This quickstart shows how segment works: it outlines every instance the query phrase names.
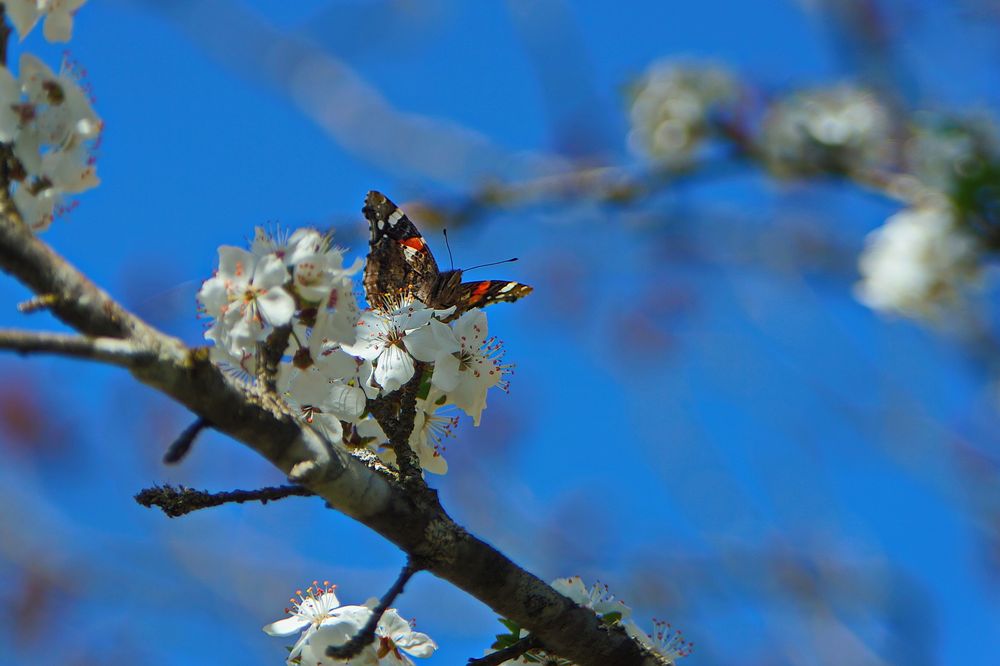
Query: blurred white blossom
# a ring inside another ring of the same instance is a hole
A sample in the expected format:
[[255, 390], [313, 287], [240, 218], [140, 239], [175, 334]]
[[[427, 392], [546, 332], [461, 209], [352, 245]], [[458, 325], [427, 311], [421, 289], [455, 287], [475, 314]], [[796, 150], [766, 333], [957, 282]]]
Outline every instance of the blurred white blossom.
[[872, 93], [850, 86], [842, 86], [801, 92], [774, 105], [765, 118], [761, 136], [761, 148], [767, 164], [775, 173], [785, 176], [802, 176], [825, 172], [851, 172], [881, 164], [891, 156], [892, 123], [889, 112]]
[[953, 192], [958, 181], [973, 176], [982, 165], [1000, 161], [1000, 132], [992, 118], [985, 116], [955, 119], [923, 113], [917, 114], [904, 148], [903, 157], [907, 170], [927, 186], [946, 193]]
[[628, 145], [633, 152], [670, 165], [683, 164], [689, 161], [709, 131], [711, 115], [722, 105], [733, 103], [738, 97], [739, 89], [735, 79], [724, 69], [716, 65], [661, 61], [651, 65], [635, 86], [629, 112], [630, 126]]
[[859, 300], [875, 310], [911, 317], [925, 317], [937, 315], [944, 307], [955, 303], [963, 286], [977, 277], [979, 250], [976, 239], [959, 227], [954, 210], [944, 202], [904, 210], [890, 217], [883, 226], [870, 233], [859, 261], [861, 279], [856, 289]]

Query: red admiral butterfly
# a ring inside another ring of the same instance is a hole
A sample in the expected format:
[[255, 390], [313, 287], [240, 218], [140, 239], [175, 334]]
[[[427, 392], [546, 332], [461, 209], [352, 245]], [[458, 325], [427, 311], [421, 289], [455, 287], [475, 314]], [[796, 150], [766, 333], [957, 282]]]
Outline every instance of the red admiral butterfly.
[[514, 301], [530, 293], [533, 287], [516, 282], [491, 280], [470, 282], [461, 282], [462, 270], [440, 271], [430, 250], [418, 230], [401, 209], [378, 191], [369, 191], [362, 211], [371, 226], [370, 249], [365, 268], [363, 283], [369, 305], [374, 305], [373, 299], [391, 298], [400, 293], [411, 295], [433, 309], [441, 309], [456, 306], [456, 315], [469, 309], [504, 301]]

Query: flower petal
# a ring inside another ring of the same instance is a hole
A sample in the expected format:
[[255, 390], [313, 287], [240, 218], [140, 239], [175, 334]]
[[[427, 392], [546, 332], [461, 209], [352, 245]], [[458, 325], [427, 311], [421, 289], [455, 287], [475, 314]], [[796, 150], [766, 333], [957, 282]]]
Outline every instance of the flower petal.
[[283, 637], [288, 636], [300, 631], [310, 624], [299, 616], [291, 616], [264, 626], [263, 631], [269, 635]]

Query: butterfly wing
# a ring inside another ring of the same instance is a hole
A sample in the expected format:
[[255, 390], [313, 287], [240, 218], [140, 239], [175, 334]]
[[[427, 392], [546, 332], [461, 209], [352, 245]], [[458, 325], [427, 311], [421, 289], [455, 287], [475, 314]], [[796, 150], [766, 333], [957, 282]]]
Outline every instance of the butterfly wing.
[[401, 294], [412, 295], [425, 303], [429, 302], [440, 272], [432, 253], [418, 230], [401, 209], [381, 193], [372, 190], [367, 196], [362, 211], [370, 226], [370, 249], [365, 269], [363, 282], [369, 306], [384, 298], [395, 298]]
[[456, 289], [448, 304], [455, 305], [457, 309], [456, 313], [465, 311], [472, 308], [484, 307], [499, 302], [513, 302], [533, 292], [533, 287], [518, 282], [499, 280], [486, 280], [484, 281], [462, 282]]
[[363, 283], [369, 305], [381, 305], [384, 300], [397, 298], [400, 294], [413, 296], [430, 307], [442, 310], [454, 305], [456, 309], [455, 316], [469, 309], [489, 305], [493, 303], [514, 301], [530, 293], [533, 287], [516, 282], [497, 280], [461, 282], [461, 271], [440, 271], [430, 250], [420, 233], [402, 210], [380, 192], [370, 191], [362, 211], [369, 223], [371, 232], [369, 255], [366, 263]]

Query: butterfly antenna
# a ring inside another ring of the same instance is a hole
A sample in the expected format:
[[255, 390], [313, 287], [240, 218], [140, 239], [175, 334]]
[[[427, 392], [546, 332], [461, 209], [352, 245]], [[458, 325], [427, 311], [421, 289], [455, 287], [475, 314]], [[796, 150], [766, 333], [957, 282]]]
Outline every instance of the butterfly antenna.
[[450, 264], [451, 264], [451, 270], [454, 270], [454, 263], [450, 246], [448, 239], [447, 229], [445, 227], [442, 231], [444, 236], [446, 247], [448, 251]]
[[475, 269], [497, 265], [502, 264], [515, 262], [520, 260], [516, 257], [505, 260], [499, 261], [482, 264], [475, 266], [469, 268], [463, 269], [463, 272], [467, 272]]

